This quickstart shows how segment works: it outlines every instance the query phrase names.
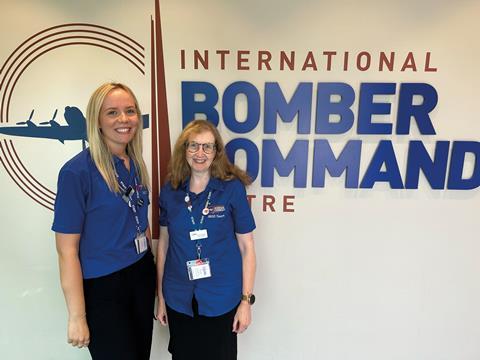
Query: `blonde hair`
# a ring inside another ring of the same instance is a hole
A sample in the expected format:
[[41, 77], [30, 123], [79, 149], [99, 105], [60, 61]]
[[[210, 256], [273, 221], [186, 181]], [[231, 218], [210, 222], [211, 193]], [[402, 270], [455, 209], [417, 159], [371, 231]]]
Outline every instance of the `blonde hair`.
[[252, 180], [248, 174], [230, 162], [226, 154], [223, 141], [216, 127], [211, 122], [204, 120], [194, 120], [187, 125], [182, 132], [176, 142], [174, 147], [172, 156], [169, 165], [167, 178], [170, 182], [173, 189], [177, 189], [191, 174], [191, 170], [186, 159], [186, 145], [191, 135], [195, 135], [206, 132], [212, 133], [215, 139], [216, 150], [214, 159], [210, 167], [210, 175], [221, 180], [230, 180], [236, 178], [240, 180], [245, 185], [251, 184]]
[[97, 168], [112, 192], [119, 192], [119, 185], [116, 177], [113, 156], [105, 141], [104, 137], [101, 131], [99, 123], [101, 109], [106, 96], [113, 90], [117, 89], [121, 89], [127, 92], [133, 98], [137, 114], [139, 118], [139, 125], [133, 138], [128, 144], [126, 150], [128, 155], [133, 162], [138, 174], [140, 183], [149, 189], [149, 180], [147, 168], [142, 156], [143, 143], [142, 138], [143, 126], [142, 115], [136, 98], [131, 89], [124, 84], [111, 82], [103, 84], [95, 90], [91, 96], [87, 106], [86, 116], [87, 122], [87, 136], [89, 144], [89, 148], [91, 156]]

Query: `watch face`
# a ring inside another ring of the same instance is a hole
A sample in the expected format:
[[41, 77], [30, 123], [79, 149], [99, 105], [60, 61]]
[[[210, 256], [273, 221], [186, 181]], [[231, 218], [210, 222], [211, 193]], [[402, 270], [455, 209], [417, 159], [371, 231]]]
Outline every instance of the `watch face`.
[[256, 299], [254, 294], [251, 294], [249, 298], [249, 302], [252, 306], [254, 304]]

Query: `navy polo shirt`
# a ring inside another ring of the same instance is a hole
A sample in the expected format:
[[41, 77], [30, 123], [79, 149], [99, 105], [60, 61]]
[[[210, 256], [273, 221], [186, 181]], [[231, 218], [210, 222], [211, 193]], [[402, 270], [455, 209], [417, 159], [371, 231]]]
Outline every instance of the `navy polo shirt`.
[[[239, 303], [242, 291], [242, 259], [235, 233], [249, 233], [255, 229], [255, 222], [246, 195], [245, 187], [239, 180], [223, 181], [215, 178], [211, 178], [205, 190], [198, 195], [190, 192], [188, 188], [188, 180], [176, 190], [172, 189], [171, 184], [167, 183], [162, 189], [160, 195], [160, 226], [168, 226], [169, 238], [169, 245], [165, 263], [163, 279], [163, 295], [168, 306], [176, 311], [193, 316], [192, 307], [192, 299], [194, 295], [197, 300], [199, 314], [207, 316], [219, 316], [231, 310]], [[189, 231], [207, 228], [209, 238], [199, 240], [202, 246], [201, 257], [210, 259], [211, 277], [191, 281], [188, 277], [186, 262], [197, 258], [196, 241], [190, 240]], [[209, 208], [209, 214], [205, 216], [203, 226], [198, 226], [210, 191], [212, 191]], [[191, 200], [192, 213], [197, 226], [193, 226], [185, 199], [187, 192]]]
[[[107, 275], [126, 267], [138, 261], [144, 254], [137, 254], [134, 242], [137, 231], [136, 223], [132, 210], [119, 194], [110, 191], [105, 181], [96, 167], [91, 157], [89, 149], [85, 149], [69, 161], [61, 168], [58, 179], [58, 185], [52, 230], [59, 233], [80, 234], [79, 255], [83, 275], [85, 279]], [[134, 164], [131, 160], [129, 172], [120, 158], [114, 156], [114, 165], [119, 176], [126, 186], [131, 186], [135, 189], [135, 179], [136, 173]], [[148, 190], [139, 184], [138, 194], [145, 204], [137, 208], [141, 231], [145, 231], [148, 225]], [[136, 191], [132, 199], [138, 198]]]

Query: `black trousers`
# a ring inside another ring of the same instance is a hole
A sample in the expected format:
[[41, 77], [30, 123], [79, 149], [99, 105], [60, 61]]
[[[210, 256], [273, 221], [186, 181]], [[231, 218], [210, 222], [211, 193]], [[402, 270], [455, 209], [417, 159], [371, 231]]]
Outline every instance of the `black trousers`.
[[84, 280], [84, 289], [86, 305], [87, 321], [90, 332], [90, 339], [89, 350], [93, 360], [149, 360], [152, 338], [154, 306], [156, 283], [156, 270], [151, 251], [147, 251], [143, 258], [131, 265], [114, 273], [98, 278]]
[[237, 306], [227, 313], [216, 317], [211, 317], [203, 316], [198, 314], [198, 304], [195, 298], [192, 299], [192, 307], [194, 314], [194, 318], [178, 312], [167, 306], [167, 312], [170, 335], [170, 339], [168, 349], [172, 356], [172, 360], [237, 360], [237, 334], [232, 331], [234, 317], [236, 313]]

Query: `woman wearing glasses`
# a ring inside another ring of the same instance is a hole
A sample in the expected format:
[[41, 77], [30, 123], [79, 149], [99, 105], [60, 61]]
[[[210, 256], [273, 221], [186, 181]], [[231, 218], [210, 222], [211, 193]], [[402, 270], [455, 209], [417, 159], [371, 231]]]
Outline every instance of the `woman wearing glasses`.
[[253, 236], [255, 224], [246, 195], [245, 186], [251, 183], [250, 176], [228, 161], [223, 142], [216, 128], [209, 121], [195, 120], [184, 129], [175, 145], [169, 168], [169, 181], [162, 189], [160, 197], [160, 235], [157, 257], [158, 291], [159, 299], [157, 318], [163, 325], [169, 325], [170, 333], [169, 349], [174, 360], [198, 358], [213, 360], [237, 359], [237, 335], [246, 330], [251, 321], [251, 306], [255, 300], [253, 289], [256, 263]]

